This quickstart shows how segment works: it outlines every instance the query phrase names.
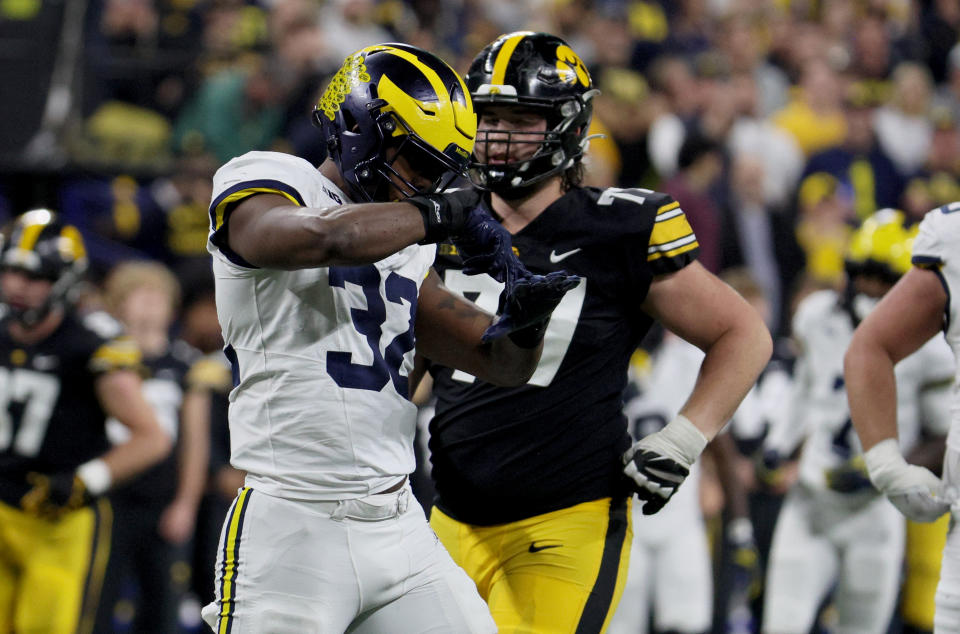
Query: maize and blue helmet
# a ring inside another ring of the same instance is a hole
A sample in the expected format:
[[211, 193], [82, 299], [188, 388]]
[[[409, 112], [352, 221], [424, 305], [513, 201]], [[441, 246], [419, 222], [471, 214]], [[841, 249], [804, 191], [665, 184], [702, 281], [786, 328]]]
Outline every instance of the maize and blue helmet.
[[[407, 44], [380, 44], [365, 48], [347, 58], [320, 99], [314, 111], [314, 123], [320, 127], [331, 157], [337, 165], [354, 199], [370, 201], [383, 201], [397, 198], [390, 189], [398, 189], [403, 196], [442, 191], [458, 176], [465, 174], [475, 140], [477, 122], [469, 94], [462, 79], [450, 66], [429, 52]], [[429, 186], [419, 188], [399, 174], [393, 164], [401, 157], [416, 174], [431, 182]]]

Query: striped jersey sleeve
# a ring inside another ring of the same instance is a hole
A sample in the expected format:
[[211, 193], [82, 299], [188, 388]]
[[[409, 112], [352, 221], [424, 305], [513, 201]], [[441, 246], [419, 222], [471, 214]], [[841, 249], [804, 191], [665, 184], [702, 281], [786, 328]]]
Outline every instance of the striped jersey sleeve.
[[91, 355], [88, 365], [89, 370], [95, 374], [102, 374], [116, 370], [128, 369], [138, 371], [142, 370], [142, 355], [139, 348], [132, 338], [122, 335], [107, 341], [99, 346]]
[[658, 206], [647, 249], [647, 261], [655, 274], [664, 274], [677, 271], [696, 259], [699, 249], [699, 244], [691, 226], [678, 202], [670, 200], [665, 196], [670, 201]]
[[219, 253], [234, 264], [247, 268], [256, 268], [230, 249], [226, 237], [230, 213], [237, 203], [252, 195], [264, 193], [276, 194], [288, 199], [292, 205], [306, 207], [312, 182], [316, 180], [316, 170], [309, 162], [297, 157], [277, 152], [249, 152], [226, 163], [214, 174], [212, 199], [209, 209], [210, 230], [208, 248], [215, 256]]
[[960, 212], [960, 201], [930, 211], [926, 214], [921, 222], [912, 246], [912, 262], [916, 267], [937, 269], [943, 265], [947, 258], [949, 247], [955, 238], [960, 237]]

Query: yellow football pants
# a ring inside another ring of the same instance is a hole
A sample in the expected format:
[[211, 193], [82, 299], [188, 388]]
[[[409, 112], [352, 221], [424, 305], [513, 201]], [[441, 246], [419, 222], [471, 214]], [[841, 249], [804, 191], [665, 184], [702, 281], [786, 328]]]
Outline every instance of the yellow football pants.
[[457, 522], [434, 507], [429, 522], [453, 558], [476, 583], [480, 594], [487, 602], [501, 634], [595, 634], [605, 631], [622, 594], [626, 579], [632, 535], [630, 500], [604, 498], [507, 524], [492, 526], [475, 526]]
[[112, 519], [109, 503], [103, 499], [94, 506], [73, 511], [55, 521], [33, 517], [14, 507], [0, 503], [0, 632], [15, 632], [19, 634], [69, 634], [90, 632], [92, 626], [109, 552], [110, 532]]

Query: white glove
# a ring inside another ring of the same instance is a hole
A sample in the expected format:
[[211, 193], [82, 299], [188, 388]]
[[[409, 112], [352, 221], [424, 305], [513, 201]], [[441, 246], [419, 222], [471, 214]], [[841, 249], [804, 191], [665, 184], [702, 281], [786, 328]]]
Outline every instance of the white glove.
[[649, 515], [657, 512], [666, 504], [689, 473], [690, 468], [708, 442], [705, 436], [684, 416], [679, 415], [662, 429], [641, 439], [623, 454], [624, 474], [631, 479], [637, 496], [646, 503], [641, 507], [644, 514]]
[[903, 459], [897, 439], [889, 438], [878, 443], [863, 455], [871, 481], [878, 490], [884, 493], [902, 514], [913, 521], [926, 523], [934, 521], [950, 510], [951, 500], [944, 485], [943, 481], [926, 468], [909, 464]]

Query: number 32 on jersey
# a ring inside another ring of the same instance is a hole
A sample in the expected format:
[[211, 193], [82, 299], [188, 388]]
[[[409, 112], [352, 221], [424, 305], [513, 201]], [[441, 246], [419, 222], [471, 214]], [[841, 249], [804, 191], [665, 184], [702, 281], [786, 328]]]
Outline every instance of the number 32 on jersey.
[[[584, 277], [576, 287], [567, 292], [553, 313], [545, 334], [543, 351], [538, 366], [528, 384], [545, 387], [551, 383], [564, 358], [577, 326], [586, 294], [587, 281]], [[450, 289], [471, 300], [481, 308], [491, 313], [497, 313], [500, 295], [504, 288], [503, 284], [486, 275], [469, 276], [456, 269], [446, 269], [444, 283]], [[455, 380], [468, 383], [473, 382], [476, 377], [460, 370], [455, 370], [452, 376]]]

